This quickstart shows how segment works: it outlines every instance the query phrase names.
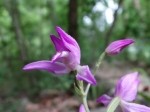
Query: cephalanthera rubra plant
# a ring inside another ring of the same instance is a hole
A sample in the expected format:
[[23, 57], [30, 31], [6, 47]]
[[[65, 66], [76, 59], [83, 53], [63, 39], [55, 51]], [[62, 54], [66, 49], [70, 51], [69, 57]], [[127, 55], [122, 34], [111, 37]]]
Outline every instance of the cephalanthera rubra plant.
[[[92, 73], [89, 68], [88, 65], [80, 65], [81, 53], [80, 48], [76, 40], [69, 35], [63, 30], [59, 27], [55, 27], [58, 34], [58, 37], [54, 35], [50, 35], [51, 40], [54, 45], [56, 52], [54, 55], [51, 60], [44, 60], [33, 62], [28, 64], [23, 67], [23, 70], [45, 70], [52, 73], [57, 76], [64, 76], [62, 75], [68, 74], [72, 71], [73, 71], [77, 74], [75, 74], [76, 79], [75, 88], [76, 93], [82, 98], [82, 103], [79, 109], [79, 112], [90, 112], [87, 101], [87, 97], [89, 89], [91, 85], [95, 85], [97, 84], [94, 75], [96, 71], [99, 67], [101, 63], [105, 56], [106, 55], [110, 55], [110, 56], [119, 54], [122, 50], [131, 44], [134, 43], [134, 39], [124, 39], [115, 41], [109, 44], [107, 48], [105, 50], [100, 56], [96, 64], [95, 63], [95, 68], [93, 72], [93, 74]], [[113, 112], [118, 108], [116, 107], [121, 106], [123, 112], [150, 112], [150, 108], [145, 106], [129, 102], [134, 100], [137, 93], [138, 83], [139, 85], [139, 80], [138, 73], [136, 72], [134, 73], [128, 74], [122, 77], [118, 82], [116, 86], [116, 89], [114, 97], [110, 97], [106, 95], [104, 95], [97, 99], [97, 102], [101, 102], [105, 105], [107, 106], [107, 112]], [[84, 87], [84, 83], [88, 84], [86, 85], [88, 86]]]

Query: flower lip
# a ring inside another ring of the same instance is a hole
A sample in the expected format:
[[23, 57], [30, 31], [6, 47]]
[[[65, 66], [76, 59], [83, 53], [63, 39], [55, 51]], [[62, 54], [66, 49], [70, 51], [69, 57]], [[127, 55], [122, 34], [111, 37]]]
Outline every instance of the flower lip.
[[113, 42], [109, 44], [105, 51], [106, 53], [110, 55], [114, 55], [118, 54], [125, 48], [131, 44], [135, 42], [134, 41], [133, 39], [120, 39], [122, 40], [118, 40]]

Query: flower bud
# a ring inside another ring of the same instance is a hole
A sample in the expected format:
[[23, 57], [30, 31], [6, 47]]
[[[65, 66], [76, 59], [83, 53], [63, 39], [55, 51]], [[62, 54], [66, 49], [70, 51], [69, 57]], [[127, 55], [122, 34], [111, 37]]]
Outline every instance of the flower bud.
[[105, 50], [106, 53], [110, 55], [115, 55], [119, 54], [122, 50], [131, 44], [135, 42], [134, 41], [133, 39], [121, 39], [123, 40], [118, 40], [113, 42], [109, 44], [107, 48]]

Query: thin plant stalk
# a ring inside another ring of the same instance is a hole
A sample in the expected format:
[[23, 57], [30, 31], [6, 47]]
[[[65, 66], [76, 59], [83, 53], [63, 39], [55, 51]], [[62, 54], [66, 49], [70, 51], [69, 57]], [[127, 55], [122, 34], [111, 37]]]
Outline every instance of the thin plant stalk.
[[[86, 87], [85, 91], [82, 98], [83, 104], [85, 108], [86, 112], [90, 112], [87, 102], [87, 97], [91, 84], [88, 84]], [[95, 74], [99, 68], [101, 64], [103, 59], [104, 59], [105, 55], [105, 52], [103, 52], [100, 56], [97, 63], [95, 64], [94, 73]]]

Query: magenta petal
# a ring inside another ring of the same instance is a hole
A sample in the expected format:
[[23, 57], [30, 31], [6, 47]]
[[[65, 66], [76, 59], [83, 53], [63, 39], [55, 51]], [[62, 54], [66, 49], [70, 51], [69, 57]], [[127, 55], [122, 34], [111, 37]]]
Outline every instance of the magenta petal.
[[106, 49], [105, 52], [110, 55], [114, 55], [118, 54], [126, 47], [135, 42], [134, 41], [133, 39], [121, 39], [123, 40], [118, 40], [111, 43], [109, 45]]
[[79, 112], [86, 112], [83, 104], [81, 104], [79, 110]]
[[56, 27], [56, 29], [58, 33], [60, 38], [63, 42], [64, 46], [72, 53], [70, 54], [74, 56], [73, 57], [76, 62], [76, 63], [80, 64], [81, 53], [80, 52], [80, 48], [78, 44], [74, 38], [73, 38], [64, 31], [59, 27]]
[[96, 81], [94, 77], [94, 76], [89, 69], [89, 67], [87, 66], [79, 66], [77, 69], [77, 73], [76, 77], [78, 80], [82, 80], [87, 82], [88, 83], [93, 84], [91, 85], [96, 85]]
[[60, 74], [66, 74], [70, 72], [70, 68], [69, 70], [64, 64], [60, 63], [56, 62], [58, 63], [52, 63], [51, 61], [43, 60], [44, 61], [39, 61], [30, 63], [24, 66], [23, 69], [24, 70], [45, 70], [59, 75]]
[[97, 99], [97, 102], [102, 103], [106, 106], [109, 106], [107, 105], [111, 102], [112, 98], [109, 96], [105, 94], [101, 96]]
[[150, 112], [150, 107], [149, 107], [142, 105], [133, 103], [129, 103], [124, 101], [123, 100], [121, 105], [123, 112]]
[[50, 37], [54, 45], [57, 52], [63, 51], [63, 50], [67, 51], [67, 47], [66, 49], [61, 39], [58, 38], [54, 35], [50, 35]]
[[136, 97], [139, 83], [139, 79], [138, 72], [133, 72], [135, 73], [131, 73], [124, 76], [119, 80], [116, 86], [115, 93], [115, 95], [120, 97], [122, 100], [129, 101], [133, 101], [135, 98]]
[[61, 39], [63, 39], [65, 42], [66, 45], [67, 43], [75, 46], [79, 48], [79, 46], [75, 39], [73, 38], [64, 31], [64, 30], [57, 26], [56, 29], [56, 30], [58, 33]]

